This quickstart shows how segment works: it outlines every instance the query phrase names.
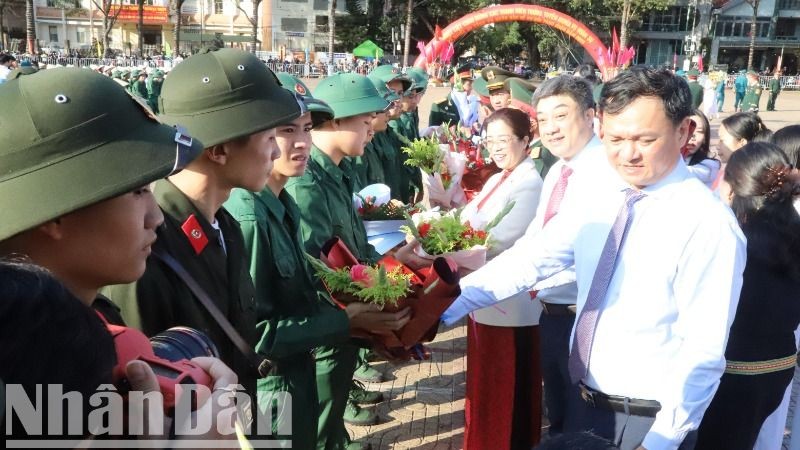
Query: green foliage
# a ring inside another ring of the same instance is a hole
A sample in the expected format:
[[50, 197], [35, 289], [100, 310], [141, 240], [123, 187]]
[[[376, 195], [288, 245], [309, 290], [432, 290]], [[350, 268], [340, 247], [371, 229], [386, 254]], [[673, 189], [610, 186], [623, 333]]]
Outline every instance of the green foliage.
[[[320, 260], [306, 253], [306, 256], [315, 272], [332, 294], [345, 294], [353, 296], [362, 302], [375, 304], [380, 306], [391, 305], [396, 305], [399, 300], [407, 296], [410, 291], [412, 274], [405, 274], [400, 266], [388, 272], [383, 266], [373, 267], [360, 265], [349, 268], [331, 269]], [[357, 277], [352, 274], [350, 270], [358, 270], [362, 272]]]
[[404, 164], [419, 168], [429, 175], [436, 173], [442, 173], [442, 167], [444, 163], [444, 153], [440, 150], [438, 141], [434, 137], [426, 138], [416, 139], [407, 146], [401, 149], [408, 157]]

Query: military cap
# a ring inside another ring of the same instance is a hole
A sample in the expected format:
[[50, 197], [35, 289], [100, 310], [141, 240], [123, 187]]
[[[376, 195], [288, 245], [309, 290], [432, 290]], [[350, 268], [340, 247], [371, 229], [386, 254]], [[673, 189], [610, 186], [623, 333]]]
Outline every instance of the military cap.
[[487, 83], [487, 89], [490, 91], [505, 88], [504, 82], [510, 78], [521, 78], [518, 74], [501, 68], [496, 66], [488, 66], [481, 70], [481, 76]]
[[306, 85], [298, 78], [286, 72], [278, 72], [276, 75], [283, 87], [293, 94], [301, 103], [301, 108], [311, 113], [313, 125], [316, 126], [328, 120], [333, 119], [334, 114], [332, 109], [324, 102], [314, 98]]
[[134, 69], [130, 71], [130, 77], [133, 79], [138, 78], [141, 73], [141, 70], [137, 69]]
[[381, 65], [376, 68], [367, 75], [367, 76], [375, 85], [374, 80], [382, 81], [385, 84], [397, 80], [402, 81], [403, 91], [407, 91], [413, 83], [411, 78], [392, 65]]
[[748, 70], [747, 72], [747, 76], [757, 77], [759, 76], [758, 73], [753, 70]]
[[505, 89], [510, 93], [511, 99], [511, 106], [529, 113], [536, 114], [531, 104], [533, 94], [536, 88], [534, 85], [520, 78], [507, 78], [504, 83]]
[[205, 49], [177, 65], [163, 83], [158, 105], [162, 120], [173, 125], [181, 125], [209, 147], [269, 129], [293, 120], [300, 116], [300, 108], [295, 97], [282, 87], [274, 73], [252, 53], [234, 49]]
[[486, 88], [487, 84], [486, 80], [481, 77], [476, 77], [473, 82], [473, 87], [472, 85], [473, 90], [480, 96], [485, 97], [489, 97], [490, 95], [489, 91], [487, 87]]
[[158, 69], [157, 69], [152, 73], [153, 78], [163, 78], [164, 76], [164, 72]]
[[0, 197], [5, 202], [0, 227], [0, 241], [65, 214], [130, 191], [168, 175], [202, 152], [202, 144], [159, 122], [146, 107], [131, 96], [113, 80], [98, 73], [77, 68], [62, 68], [25, 75], [19, 73], [0, 86], [0, 138], [4, 144], [0, 148]]
[[410, 93], [413, 91], [420, 91], [423, 93], [427, 90], [429, 77], [425, 71], [419, 68], [415, 67], [411, 67], [407, 69], [406, 74], [412, 81], [412, 85], [410, 87], [406, 92]]
[[456, 69], [456, 74], [460, 80], [473, 80], [474, 78], [473, 72], [470, 64], [466, 64], [461, 66]]
[[335, 118], [344, 118], [367, 113], [378, 112], [385, 110], [389, 104], [378, 92], [371, 81], [365, 76], [353, 73], [341, 73], [324, 78], [314, 90], [314, 97], [324, 101], [332, 108]]
[[696, 78], [700, 75], [700, 72], [696, 69], [692, 68], [686, 73], [687, 77], [691, 77]]

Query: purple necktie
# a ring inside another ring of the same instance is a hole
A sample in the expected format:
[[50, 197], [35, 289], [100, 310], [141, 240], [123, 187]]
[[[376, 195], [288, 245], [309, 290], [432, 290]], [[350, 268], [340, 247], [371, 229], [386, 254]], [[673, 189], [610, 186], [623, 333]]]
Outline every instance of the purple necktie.
[[568, 363], [569, 372], [572, 382], [576, 383], [582, 380], [588, 372], [589, 360], [597, 322], [603, 305], [610, 282], [614, 272], [618, 254], [632, 221], [632, 208], [635, 203], [646, 195], [641, 192], [633, 189], [626, 189], [625, 203], [621, 207], [609, 233], [608, 237], [601, 253], [585, 304], [577, 320], [574, 337]]
[[566, 165], [561, 166], [561, 174], [550, 196], [543, 220], [543, 226], [547, 224], [558, 212], [560, 208], [560, 204], [565, 194], [568, 184], [568, 178], [574, 171]]

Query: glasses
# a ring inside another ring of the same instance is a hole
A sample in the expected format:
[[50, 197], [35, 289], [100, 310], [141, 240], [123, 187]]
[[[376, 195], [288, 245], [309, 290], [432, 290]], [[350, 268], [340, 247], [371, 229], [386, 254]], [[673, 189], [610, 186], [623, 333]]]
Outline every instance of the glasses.
[[488, 147], [493, 147], [496, 145], [503, 147], [508, 146], [512, 141], [516, 139], [516, 137], [508, 135], [503, 136], [491, 137], [485, 138], [483, 142]]

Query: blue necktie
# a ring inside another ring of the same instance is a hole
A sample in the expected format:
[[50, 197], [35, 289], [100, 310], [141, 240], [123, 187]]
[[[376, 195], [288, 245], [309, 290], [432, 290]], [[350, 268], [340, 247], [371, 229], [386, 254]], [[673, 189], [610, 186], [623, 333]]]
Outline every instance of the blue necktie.
[[609, 233], [608, 237], [601, 253], [585, 304], [576, 322], [575, 333], [569, 358], [568, 367], [572, 382], [576, 383], [584, 379], [588, 371], [591, 349], [597, 323], [616, 264], [618, 254], [632, 221], [632, 211], [633, 205], [646, 195], [634, 189], [626, 189], [625, 203], [621, 207]]

